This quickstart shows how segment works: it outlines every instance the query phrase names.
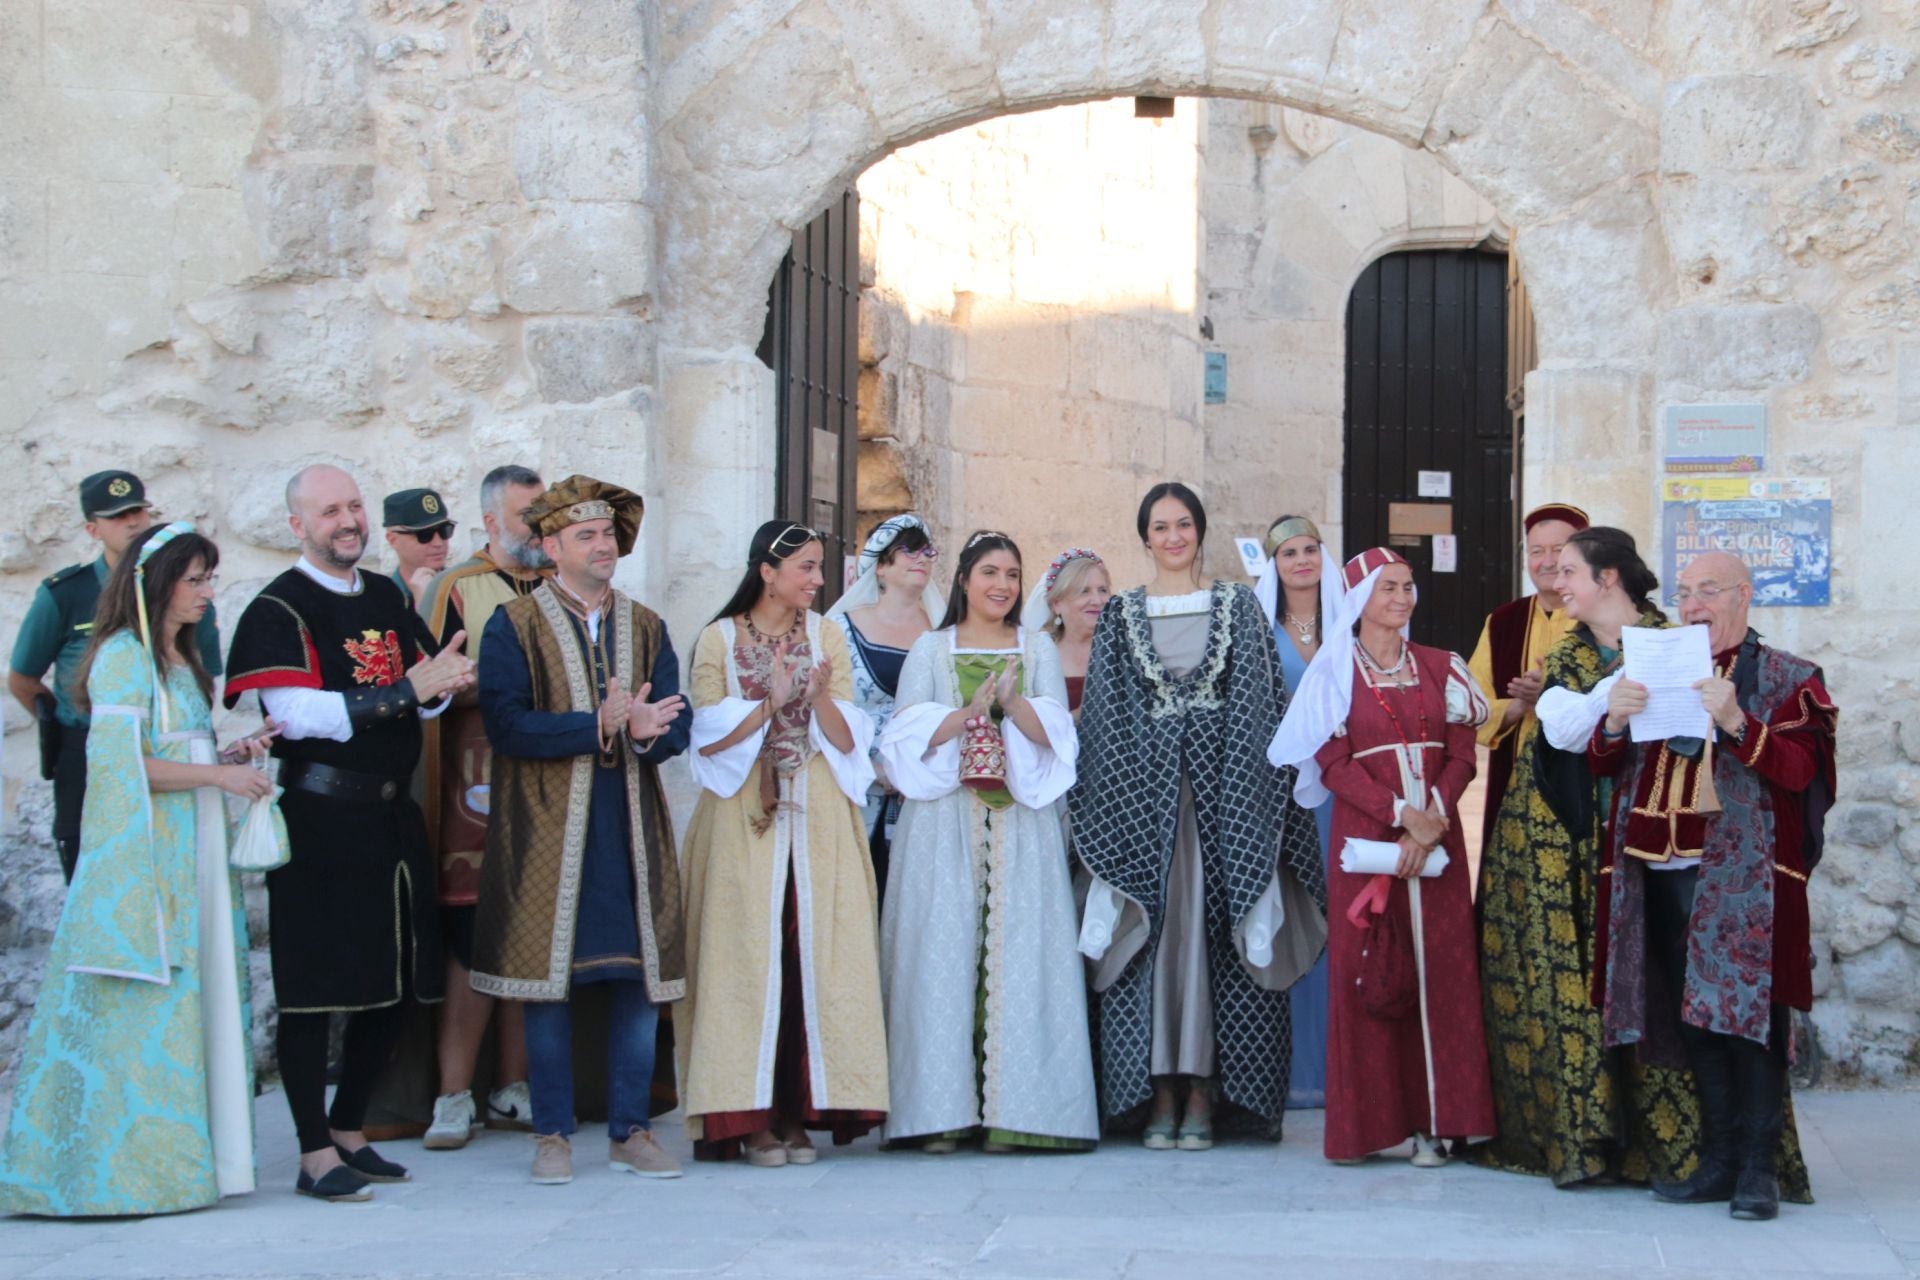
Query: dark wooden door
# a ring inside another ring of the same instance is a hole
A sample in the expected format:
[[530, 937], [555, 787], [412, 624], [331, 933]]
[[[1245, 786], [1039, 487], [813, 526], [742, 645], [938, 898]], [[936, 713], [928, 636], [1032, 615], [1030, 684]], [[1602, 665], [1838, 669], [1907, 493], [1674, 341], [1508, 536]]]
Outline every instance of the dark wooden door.
[[[1392, 253], [1368, 267], [1354, 287], [1349, 302], [1344, 482], [1344, 552], [1349, 556], [1374, 545], [1392, 545], [1412, 563], [1421, 594], [1412, 629], [1416, 641], [1469, 653], [1487, 612], [1514, 594], [1517, 546], [1511, 532], [1515, 486], [1513, 424], [1507, 404], [1507, 263], [1504, 255], [1485, 251], [1419, 251]], [[1435, 571], [1435, 536], [1394, 532], [1388, 515], [1395, 503], [1421, 505], [1413, 517], [1433, 520], [1446, 507], [1456, 545], [1455, 572]], [[1450, 497], [1421, 496], [1420, 472], [1445, 473]]]
[[839, 596], [856, 532], [857, 384], [859, 269], [858, 196], [850, 186], [820, 215], [797, 234], [770, 285], [767, 325], [757, 354], [776, 374], [777, 485], [775, 517], [807, 522], [825, 537], [827, 586], [815, 606], [821, 609]]

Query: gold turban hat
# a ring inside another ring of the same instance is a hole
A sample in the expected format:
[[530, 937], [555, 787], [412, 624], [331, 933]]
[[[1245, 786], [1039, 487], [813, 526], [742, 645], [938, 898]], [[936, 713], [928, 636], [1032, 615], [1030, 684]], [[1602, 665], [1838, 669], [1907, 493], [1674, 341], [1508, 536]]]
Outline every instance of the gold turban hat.
[[576, 474], [556, 483], [525, 509], [524, 517], [531, 531], [541, 537], [555, 535], [574, 524], [601, 519], [612, 519], [619, 553], [623, 557], [633, 550], [645, 504], [639, 495], [621, 487]]

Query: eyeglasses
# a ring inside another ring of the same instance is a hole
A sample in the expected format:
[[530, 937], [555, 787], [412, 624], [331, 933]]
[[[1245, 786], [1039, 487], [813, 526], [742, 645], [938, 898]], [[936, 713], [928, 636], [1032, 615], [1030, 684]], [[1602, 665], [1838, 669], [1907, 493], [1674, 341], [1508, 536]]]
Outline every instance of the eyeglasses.
[[938, 549], [930, 544], [921, 548], [902, 551], [901, 555], [906, 558], [926, 560], [935, 560], [939, 554]]
[[437, 539], [451, 541], [456, 526], [453, 521], [430, 528], [410, 531], [420, 545], [427, 545]]
[[1680, 588], [1675, 591], [1675, 602], [1682, 605], [1696, 600], [1702, 603], [1710, 604], [1724, 593], [1737, 589], [1729, 586], [1706, 585], [1695, 589]]
[[217, 589], [220, 581], [218, 573], [207, 573], [196, 575], [188, 575], [182, 579], [191, 590], [198, 591], [204, 589]]

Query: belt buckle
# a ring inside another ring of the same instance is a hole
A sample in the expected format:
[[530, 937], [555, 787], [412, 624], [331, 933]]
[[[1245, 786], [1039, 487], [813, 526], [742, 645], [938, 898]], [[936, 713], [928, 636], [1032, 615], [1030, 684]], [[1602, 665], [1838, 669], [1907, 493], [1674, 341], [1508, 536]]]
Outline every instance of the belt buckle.
[[381, 783], [379, 794], [382, 801], [391, 801], [397, 796], [397, 783], [391, 780]]

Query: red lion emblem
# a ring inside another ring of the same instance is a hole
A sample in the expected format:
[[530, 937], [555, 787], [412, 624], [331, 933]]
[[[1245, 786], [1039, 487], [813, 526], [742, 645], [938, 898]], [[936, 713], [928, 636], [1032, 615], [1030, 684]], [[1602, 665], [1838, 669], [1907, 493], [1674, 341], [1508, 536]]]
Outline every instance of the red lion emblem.
[[355, 683], [384, 686], [396, 683], [404, 674], [403, 656], [397, 634], [390, 630], [382, 634], [372, 628], [362, 631], [360, 640], [348, 639], [344, 641], [345, 650], [356, 666], [352, 675]]

